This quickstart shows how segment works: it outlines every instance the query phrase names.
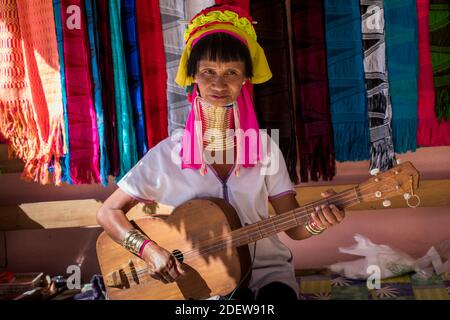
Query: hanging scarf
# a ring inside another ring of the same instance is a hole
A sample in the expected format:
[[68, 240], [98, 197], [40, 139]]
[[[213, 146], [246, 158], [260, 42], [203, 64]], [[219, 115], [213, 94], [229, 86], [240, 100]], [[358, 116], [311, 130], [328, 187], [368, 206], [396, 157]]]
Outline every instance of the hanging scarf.
[[[123, 42], [125, 53], [128, 77], [129, 94], [130, 94], [134, 118], [134, 125], [136, 137], [137, 149], [137, 153], [139, 160], [148, 150], [148, 146], [146, 134], [146, 127], [143, 100], [142, 97], [142, 89], [141, 66], [139, 58], [139, 53], [136, 17], [136, 0], [121, 0], [121, 6]], [[147, 56], [152, 54], [149, 52], [145, 52]]]
[[95, 0], [96, 4], [97, 14], [99, 18], [97, 21], [99, 42], [98, 40], [98, 48], [99, 64], [102, 87], [102, 92], [104, 111], [104, 128], [106, 148], [108, 152], [108, 157], [110, 165], [110, 174], [117, 177], [120, 173], [120, 158], [118, 146], [118, 138], [115, 99], [114, 76], [114, 66], [112, 54], [109, 12], [109, 7], [108, 0]]
[[[203, 37], [213, 33], [222, 32], [230, 34], [246, 44], [250, 53], [254, 72], [251, 82], [256, 84], [268, 81], [272, 76], [263, 50], [256, 41], [256, 36], [251, 17], [240, 8], [225, 5], [204, 10], [192, 18], [185, 33], [186, 47], [181, 58], [176, 80], [177, 84], [191, 91], [193, 107], [187, 121], [181, 148], [182, 168], [200, 169], [202, 175], [206, 174], [206, 166], [203, 156], [203, 149], [201, 121], [196, 113], [196, 103], [199, 99], [195, 99], [196, 91], [193, 85], [193, 78], [187, 76], [187, 63], [193, 46]], [[260, 159], [262, 150], [259, 129], [250, 94], [248, 81], [242, 88], [241, 92], [233, 106], [236, 135], [236, 165], [235, 174], [239, 176], [241, 167], [253, 167]], [[256, 133], [256, 141], [252, 139], [250, 144], [245, 143], [245, 133], [249, 130]]]
[[61, 84], [62, 94], [62, 98], [64, 117], [63, 125], [64, 129], [64, 155], [61, 159], [62, 175], [62, 181], [72, 185], [72, 181], [70, 175], [70, 158], [69, 137], [68, 114], [67, 103], [66, 84], [65, 75], [64, 52], [64, 47], [63, 30], [61, 12], [61, 0], [53, 0], [53, 5], [57, 40], [60, 68]]
[[102, 86], [99, 66], [98, 45], [97, 22], [98, 18], [95, 4], [95, 0], [84, 0], [84, 3], [86, 11], [86, 17], [90, 50], [90, 55], [92, 78], [94, 89], [94, 103], [97, 117], [96, 117], [99, 140], [100, 152], [100, 182], [107, 187], [108, 183], [109, 163], [107, 147], [105, 139], [104, 113], [104, 109], [102, 97]]
[[369, 136], [366, 94], [364, 82], [364, 72], [360, 9], [358, 0], [325, 0], [325, 22], [328, 72], [330, 103], [334, 136], [334, 148], [336, 160], [341, 161], [357, 161], [369, 159]]
[[139, 42], [140, 58], [142, 74], [142, 88], [143, 106], [145, 109], [146, 136], [148, 140], [148, 148], [151, 148], [157, 144], [168, 136], [167, 84], [167, 77], [160, 9], [158, 1], [136, 0], [136, 11], [137, 27]]
[[121, 11], [120, 0], [110, 0], [109, 4], [112, 51], [114, 66], [115, 101], [117, 122], [118, 138], [120, 157], [120, 172], [116, 179], [118, 181], [138, 162], [137, 155], [135, 132], [133, 125], [133, 112], [128, 87], [128, 82], [121, 30]]
[[68, 117], [69, 123], [70, 161], [71, 179], [74, 184], [88, 184], [93, 182], [97, 183], [100, 182], [99, 164], [99, 139], [96, 120], [96, 114], [92, 94], [92, 84], [90, 74], [89, 50], [83, 1], [61, 0], [61, 8], [63, 27], [66, 86]]
[[[291, 73], [290, 54], [286, 15], [286, 7], [284, 1], [274, 0], [262, 2], [252, 2], [252, 16], [258, 23], [255, 27], [260, 42], [264, 44], [265, 53], [274, 76], [270, 82], [255, 87], [255, 103], [258, 107], [256, 111], [260, 127], [268, 130], [275, 129], [279, 130], [279, 146], [284, 156], [291, 180], [298, 183], [298, 177], [296, 172], [297, 156], [295, 129], [294, 109], [291, 82]], [[279, 117], [274, 117], [274, 113], [280, 115]]]
[[388, 77], [386, 67], [383, 1], [377, 0], [360, 0], [362, 21], [362, 30], [364, 54], [364, 64], [367, 93], [371, 149], [370, 169], [378, 169], [383, 172], [393, 167], [396, 163], [391, 129], [392, 111], [389, 93]]
[[446, 0], [430, 0], [430, 40], [432, 60], [435, 91], [435, 112], [439, 121], [446, 120], [450, 120], [450, 3]]
[[302, 182], [306, 182], [310, 179], [314, 181], [322, 180], [331, 180], [335, 174], [335, 163], [333, 147], [333, 136], [328, 91], [327, 70], [325, 44], [324, 17], [324, 6], [322, 2], [310, 0], [305, 1], [293, 0], [292, 5], [294, 44], [294, 51], [296, 62], [296, 75], [297, 125], [297, 137], [299, 146], [300, 164], [300, 176]]
[[0, 35], [0, 85], [0, 127], [3, 134], [9, 142], [9, 151], [11, 155], [19, 157], [25, 161], [25, 168], [21, 178], [37, 181], [43, 184], [49, 183], [49, 168], [53, 165], [55, 184], [61, 185], [61, 174], [60, 158], [63, 154], [63, 139], [62, 135], [63, 111], [61, 91], [61, 81], [52, 0], [31, 0], [27, 1], [0, 1], [1, 20]]
[[386, 28], [386, 53], [389, 78], [389, 92], [391, 96], [392, 108], [393, 113], [392, 120], [392, 130], [394, 146], [394, 150], [398, 153], [402, 153], [416, 150], [417, 121], [417, 107], [418, 99], [417, 95], [418, 67], [417, 20], [416, 0], [385, 1], [384, 13]]
[[421, 146], [437, 146], [450, 145], [450, 121], [438, 121], [437, 117], [434, 110], [435, 99], [435, 95], [433, 79], [433, 70], [431, 58], [429, 32], [429, 0], [417, 0], [418, 30], [419, 54], [419, 66], [418, 89], [418, 121], [417, 144]]
[[[187, 95], [184, 89], [176, 85], [175, 80], [176, 75], [184, 45], [183, 36], [184, 30], [186, 26], [179, 22], [185, 19], [185, 1], [159, 0], [163, 35], [167, 77], [167, 87], [168, 131], [171, 136], [175, 130], [184, 128], [185, 123], [189, 113], [190, 105], [187, 99]], [[187, 1], [186, 6], [191, 2]]]

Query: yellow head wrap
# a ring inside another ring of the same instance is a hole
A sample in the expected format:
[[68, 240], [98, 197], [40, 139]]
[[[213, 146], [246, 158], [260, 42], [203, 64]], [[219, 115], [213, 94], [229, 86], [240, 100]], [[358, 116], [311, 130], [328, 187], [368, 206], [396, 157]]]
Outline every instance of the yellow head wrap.
[[238, 14], [242, 13], [242, 9], [230, 6], [220, 6], [210, 9], [206, 9], [192, 19], [188, 27], [185, 32], [185, 36], [186, 46], [181, 58], [180, 63], [175, 81], [179, 85], [184, 88], [191, 86], [193, 82], [193, 78], [187, 76], [187, 65], [191, 52], [193, 43], [207, 33], [224, 31], [235, 35], [240, 38], [245, 40], [250, 53], [253, 69], [253, 77], [249, 80], [254, 84], [259, 84], [267, 81], [273, 76], [268, 65], [264, 51], [257, 42], [256, 34], [251, 21], [246, 17]]

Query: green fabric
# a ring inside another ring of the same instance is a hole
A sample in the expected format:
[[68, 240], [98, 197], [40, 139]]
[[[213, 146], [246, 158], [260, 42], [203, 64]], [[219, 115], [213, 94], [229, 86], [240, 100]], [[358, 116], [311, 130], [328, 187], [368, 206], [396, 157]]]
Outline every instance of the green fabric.
[[121, 7], [120, 0], [109, 0], [110, 10], [110, 18], [112, 53], [114, 65], [114, 75], [115, 97], [117, 119], [118, 141], [120, 157], [120, 174], [116, 178], [117, 182], [138, 162], [136, 139], [133, 123], [133, 112], [130, 95], [128, 89], [128, 82], [125, 55], [123, 47], [123, 39], [121, 29]]
[[432, 57], [433, 71], [435, 91], [435, 109], [436, 115], [439, 121], [446, 120], [450, 120], [450, 3], [446, 0], [430, 0], [430, 42]]

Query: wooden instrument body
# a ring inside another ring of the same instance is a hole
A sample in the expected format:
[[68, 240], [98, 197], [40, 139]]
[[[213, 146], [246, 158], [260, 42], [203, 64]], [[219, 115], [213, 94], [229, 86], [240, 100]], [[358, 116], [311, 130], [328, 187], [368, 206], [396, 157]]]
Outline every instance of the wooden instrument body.
[[[145, 262], [127, 251], [120, 245], [112, 241], [106, 233], [102, 233], [97, 242], [97, 253], [102, 273], [104, 277], [109, 298], [114, 299], [204, 299], [217, 295], [226, 295], [234, 290], [241, 281], [243, 286], [250, 277], [251, 262], [248, 244], [308, 222], [315, 207], [331, 203], [342, 209], [363, 202], [378, 201], [400, 195], [406, 199], [408, 206], [415, 207], [408, 199], [415, 198], [420, 205], [420, 198], [415, 194], [419, 181], [419, 173], [409, 161], [389, 170], [379, 174], [356, 186], [332, 196], [260, 221], [247, 226], [242, 227], [237, 213], [229, 203], [222, 199], [213, 198], [197, 199], [186, 202], [175, 209], [172, 215], [165, 220], [150, 218], [135, 221], [138, 227], [161, 246], [179, 256], [178, 249], [184, 256], [183, 268], [187, 273], [174, 283], [165, 284], [150, 277], [147, 271]], [[247, 275], [242, 280], [241, 275]]]
[[[226, 234], [241, 227], [239, 218], [233, 207], [222, 199], [212, 198], [190, 200], [176, 208], [166, 220], [152, 217], [136, 220], [135, 224], [146, 234], [164, 248], [171, 252], [178, 250], [185, 254], [182, 266], [185, 271], [184, 275], [175, 282], [166, 284], [158, 280], [151, 278], [147, 272], [136, 272], [132, 270], [143, 270], [147, 267], [145, 262], [116, 243], [104, 232], [99, 237], [97, 241], [97, 251], [101, 272], [104, 277], [107, 292], [109, 299], [153, 299], [157, 300], [204, 299], [217, 295], [225, 296], [234, 290], [241, 280], [241, 274], [248, 274], [247, 279], [251, 277], [249, 271], [251, 259], [247, 245], [236, 248], [230, 245], [221, 250], [209, 254], [201, 255], [195, 254], [206, 244], [209, 239]], [[130, 274], [126, 280], [126, 288], [114, 287], [119, 278], [114, 282], [113, 275], [118, 269]], [[189, 255], [190, 250], [196, 251]], [[132, 263], [130, 268], [130, 259]]]

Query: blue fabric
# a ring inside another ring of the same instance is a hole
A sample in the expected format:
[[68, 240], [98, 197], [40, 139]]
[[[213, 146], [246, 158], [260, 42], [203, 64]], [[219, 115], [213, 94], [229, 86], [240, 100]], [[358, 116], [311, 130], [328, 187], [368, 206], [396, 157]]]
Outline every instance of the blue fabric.
[[64, 115], [64, 142], [66, 149], [65, 156], [60, 159], [62, 170], [62, 181], [67, 183], [72, 184], [70, 173], [70, 163], [69, 128], [67, 103], [66, 86], [65, 73], [63, 32], [61, 10], [61, 0], [53, 0], [53, 7], [55, 23], [56, 31], [56, 35], [58, 47], [59, 60], [60, 66], [61, 83], [62, 93], [62, 100]]
[[386, 46], [388, 77], [393, 114], [392, 123], [393, 140], [395, 152], [400, 153], [416, 150], [416, 141], [418, 121], [417, 111], [418, 97], [418, 38], [417, 21], [416, 0], [392, 0], [384, 2], [384, 12], [386, 36]]
[[340, 161], [356, 161], [369, 159], [370, 153], [370, 144], [364, 71], [364, 65], [362, 41], [360, 7], [359, 0], [325, 0], [325, 25], [330, 103], [334, 136], [335, 160]]
[[121, 0], [122, 6], [122, 27], [128, 75], [128, 83], [134, 115], [134, 122], [136, 133], [136, 137], [138, 157], [140, 158], [148, 151], [148, 147], [145, 123], [144, 107], [142, 93], [142, 81], [138, 42], [136, 15], [136, 0]]
[[120, 174], [116, 178], [117, 182], [138, 162], [135, 131], [133, 125], [133, 112], [131, 100], [128, 88], [128, 81], [125, 57], [121, 27], [121, 4], [120, 0], [110, 0], [109, 5], [112, 53], [114, 65], [114, 75], [115, 97], [117, 120], [118, 141], [120, 158]]
[[105, 139], [104, 116], [104, 110], [102, 96], [102, 86], [98, 59], [99, 59], [97, 51], [98, 44], [97, 23], [97, 17], [95, 14], [95, 0], [84, 0], [85, 7], [87, 28], [90, 47], [92, 80], [93, 82], [94, 102], [96, 113], [96, 119], [99, 139], [100, 155], [99, 167], [100, 169], [100, 177], [102, 185], [107, 186], [108, 184], [109, 162], [107, 147]]

